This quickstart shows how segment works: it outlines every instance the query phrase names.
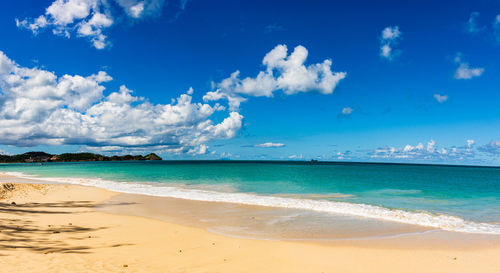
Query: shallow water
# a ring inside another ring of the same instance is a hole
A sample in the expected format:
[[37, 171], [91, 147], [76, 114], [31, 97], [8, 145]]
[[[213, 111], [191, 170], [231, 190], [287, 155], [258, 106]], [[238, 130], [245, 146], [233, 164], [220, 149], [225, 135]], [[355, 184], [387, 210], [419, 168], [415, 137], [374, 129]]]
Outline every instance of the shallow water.
[[[123, 192], [172, 197], [203, 201], [213, 201], [308, 211], [308, 217], [312, 215], [346, 216], [364, 219], [379, 220], [455, 231], [494, 234], [500, 234], [500, 168], [453, 166], [379, 164], [344, 163], [340, 164], [320, 164], [285, 162], [240, 162], [228, 161], [198, 162], [194, 161], [180, 162], [161, 161], [157, 162], [104, 162], [29, 164], [0, 165], [0, 172], [17, 172], [62, 182], [92, 185]], [[294, 217], [287, 215], [274, 221], [290, 222]], [[317, 217], [315, 221], [321, 222], [326, 220]], [[297, 215], [295, 220], [306, 216]]]
[[141, 216], [154, 218], [184, 225], [203, 228], [213, 233], [236, 237], [274, 240], [336, 241], [340, 240], [379, 239], [418, 234], [422, 234], [435, 229], [430, 229], [419, 226], [359, 217], [316, 212], [308, 210], [290, 209], [256, 206], [248, 206], [229, 203], [206, 202], [141, 195], [122, 194], [113, 197], [98, 207], [98, 210], [111, 213]]

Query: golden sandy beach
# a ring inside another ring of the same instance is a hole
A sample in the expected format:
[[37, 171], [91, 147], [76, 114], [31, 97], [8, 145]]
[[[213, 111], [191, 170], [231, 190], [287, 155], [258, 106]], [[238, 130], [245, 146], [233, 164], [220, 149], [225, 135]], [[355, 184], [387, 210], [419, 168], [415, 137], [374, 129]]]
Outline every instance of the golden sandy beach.
[[[430, 245], [421, 247], [396, 247], [392, 245], [332, 244], [322, 244], [303, 242], [272, 241], [234, 238], [213, 234], [201, 228], [195, 228], [143, 217], [113, 214], [97, 211], [94, 206], [118, 194], [113, 192], [97, 188], [71, 185], [3, 183], [0, 187], [0, 272], [482, 272], [500, 272], [500, 245], [496, 243], [475, 247]], [[125, 205], [116, 202], [115, 206]]]

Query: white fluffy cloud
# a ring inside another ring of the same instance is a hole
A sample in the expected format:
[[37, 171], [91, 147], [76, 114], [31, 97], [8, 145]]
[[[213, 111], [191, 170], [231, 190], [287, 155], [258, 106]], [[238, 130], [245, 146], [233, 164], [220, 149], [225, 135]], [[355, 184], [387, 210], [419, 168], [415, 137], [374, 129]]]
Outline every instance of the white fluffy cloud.
[[380, 39], [381, 43], [380, 52], [380, 56], [386, 59], [391, 60], [398, 54], [399, 54], [399, 51], [395, 50], [394, 49], [394, 48], [397, 44], [401, 38], [402, 32], [400, 31], [398, 26], [389, 26], [382, 30]]
[[322, 94], [331, 94], [339, 82], [346, 77], [346, 72], [332, 72], [331, 68], [332, 62], [328, 59], [320, 63], [313, 64], [308, 66], [304, 64], [308, 56], [308, 52], [306, 48], [302, 46], [297, 46], [291, 54], [288, 54], [288, 50], [286, 45], [278, 45], [265, 56], [262, 62], [266, 69], [258, 73], [256, 77], [252, 77], [240, 78], [240, 71], [236, 71], [227, 78], [215, 85], [216, 90], [207, 93], [203, 98], [206, 101], [214, 101], [223, 99], [227, 99], [231, 110], [235, 110], [249, 97], [253, 96], [258, 97], [272, 97], [275, 91], [282, 90], [285, 94], [290, 95], [305, 92], [317, 91]]
[[17, 64], [0, 51], [0, 144], [22, 146], [45, 144], [51, 145], [70, 144], [86, 145], [102, 150], [111, 150], [125, 147], [129, 149], [147, 147], [164, 151], [185, 152], [195, 148], [198, 153], [205, 153], [207, 149], [205, 143], [215, 139], [223, 139], [235, 137], [242, 124], [243, 116], [236, 112], [231, 112], [219, 123], [214, 123], [210, 117], [217, 111], [225, 110], [218, 104], [212, 105], [192, 102], [192, 89], [181, 95], [172, 104], [152, 104], [142, 98], [134, 96], [132, 91], [123, 86], [117, 91], [105, 96], [103, 92], [105, 88], [102, 84], [113, 79], [104, 71], [85, 77], [77, 75], [64, 75], [59, 77], [55, 73], [37, 68], [26, 68]]
[[[117, 22], [115, 14], [120, 12], [113, 8], [115, 1], [127, 16], [132, 19], [138, 19], [159, 14], [162, 10], [165, 4], [165, 0], [54, 0], [50, 6], [46, 8], [45, 13], [34, 19], [28, 18], [22, 20], [16, 19], [17, 26], [31, 30], [36, 35], [41, 29], [50, 28], [54, 34], [66, 36], [68, 38], [75, 34], [79, 37], [84, 37], [88, 38], [96, 49], [102, 49], [110, 45], [104, 32]], [[180, 0], [179, 8], [183, 10], [187, 0]]]
[[475, 143], [475, 141], [473, 140], [467, 140], [467, 146], [468, 148], [472, 148], [472, 147]]
[[484, 71], [484, 68], [474, 68], [470, 67], [468, 63], [463, 61], [460, 53], [458, 53], [454, 60], [459, 66], [458, 67], [455, 72], [454, 77], [456, 79], [471, 79], [474, 77], [478, 77], [482, 75]]
[[[332, 73], [330, 60], [308, 66], [304, 65], [307, 55], [307, 50], [299, 46], [288, 56], [286, 46], [280, 45], [266, 55], [263, 62], [267, 69], [254, 78], [240, 79], [234, 76], [223, 80], [215, 91], [208, 92], [203, 98], [206, 102], [226, 98], [231, 108], [226, 117], [217, 123], [213, 121], [215, 115], [218, 121], [222, 114], [213, 115], [217, 112], [226, 112], [226, 107], [218, 103], [192, 102], [192, 88], [168, 104], [153, 104], [141, 97], [135, 96], [131, 90], [122, 85], [118, 91], [105, 94], [105, 83], [113, 80], [104, 70], [88, 76], [72, 75], [59, 76], [52, 72], [37, 67], [31, 68], [21, 66], [0, 51], [0, 145], [30, 146], [39, 145], [81, 145], [85, 149], [102, 152], [165, 151], [177, 153], [206, 154], [208, 150], [207, 142], [217, 139], [234, 138], [242, 127], [243, 116], [238, 113], [235, 101], [242, 101], [254, 96], [272, 97], [275, 90], [282, 90], [286, 94], [317, 91], [323, 94], [332, 94], [337, 83], [345, 77], [345, 72]], [[255, 147], [284, 147], [284, 144], [268, 142]]]
[[57, 35], [63, 35], [69, 38], [73, 32], [82, 37], [88, 37], [92, 42], [95, 48], [102, 49], [107, 45], [106, 37], [103, 33], [103, 30], [111, 26], [114, 22], [109, 11], [105, 6], [105, 3], [100, 0], [56, 0], [50, 6], [46, 8], [45, 14], [41, 15], [34, 20], [26, 19], [21, 21], [16, 18], [16, 23], [18, 27], [23, 27], [29, 29], [36, 34], [42, 29], [47, 28], [52, 28], [53, 33]]
[[433, 96], [436, 100], [437, 102], [442, 103], [446, 102], [448, 99], [448, 95], [446, 95], [434, 94]]
[[481, 76], [484, 71], [484, 68], [470, 68], [468, 63], [460, 63], [460, 65], [459, 66], [455, 72], [454, 77], [457, 79], [470, 79], [474, 77], [478, 77]]
[[445, 160], [460, 161], [474, 158], [475, 154], [474, 149], [473, 151], [474, 140], [467, 140], [467, 145], [463, 147], [457, 147], [441, 148], [437, 146], [435, 140], [431, 140], [425, 145], [419, 142], [417, 145], [413, 146], [409, 144], [401, 148], [391, 147], [385, 147], [379, 148], [369, 154], [370, 158], [389, 159], [411, 159], [435, 161], [440, 160]]
[[354, 111], [354, 109], [350, 107], [347, 107], [343, 108], [341, 112], [343, 114], [341, 115], [347, 116], [353, 113]]
[[272, 148], [283, 147], [286, 145], [282, 143], [276, 143], [268, 142], [266, 143], [265, 143], [254, 145], [254, 147], [265, 148]]

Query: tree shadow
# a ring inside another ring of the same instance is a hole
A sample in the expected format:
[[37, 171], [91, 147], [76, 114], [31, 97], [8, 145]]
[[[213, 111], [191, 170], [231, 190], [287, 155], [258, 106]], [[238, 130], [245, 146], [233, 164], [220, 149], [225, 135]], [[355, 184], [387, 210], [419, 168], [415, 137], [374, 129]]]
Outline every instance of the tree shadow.
[[[99, 248], [118, 247], [131, 244], [114, 244], [98, 246], [92, 246], [85, 240], [92, 240], [91, 233], [101, 230], [109, 228], [104, 226], [100, 227], [88, 227], [70, 224], [57, 226], [53, 225], [42, 225], [34, 220], [33, 216], [47, 214], [70, 214], [77, 213], [79, 214], [88, 212], [97, 204], [87, 201], [65, 201], [61, 202], [40, 203], [32, 202], [21, 204], [11, 204], [0, 201], [0, 211], [5, 217], [0, 219], [0, 252], [0, 256], [5, 256], [10, 251], [20, 250], [21, 249], [43, 254], [56, 253], [72, 253], [85, 254], [92, 253], [92, 249]], [[67, 210], [71, 208], [88, 209], [88, 211], [83, 210]], [[127, 205], [131, 203], [118, 203], [113, 205]], [[74, 240], [80, 241], [75, 245]]]
[[26, 214], [69, 214], [74, 212], [69, 211], [59, 210], [47, 210], [47, 208], [65, 208], [63, 209], [72, 208], [93, 208], [97, 206], [101, 207], [104, 206], [113, 206], [130, 205], [136, 203], [130, 202], [117, 203], [101, 205], [97, 205], [92, 202], [88, 201], [61, 201], [63, 202], [58, 202], [42, 203], [32, 202], [14, 205], [6, 203], [0, 203], [0, 213], [19, 214], [21, 215]]

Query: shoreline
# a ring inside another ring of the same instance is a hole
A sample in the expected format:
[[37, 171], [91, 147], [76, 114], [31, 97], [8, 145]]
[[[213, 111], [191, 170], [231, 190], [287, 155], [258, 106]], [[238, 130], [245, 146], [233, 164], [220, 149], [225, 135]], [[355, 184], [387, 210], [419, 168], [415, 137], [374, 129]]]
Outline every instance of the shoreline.
[[[457, 232], [380, 220], [374, 220], [362, 218], [353, 223], [352, 220], [345, 221], [343, 216], [327, 220], [336, 222], [332, 226], [322, 221], [321, 229], [313, 231], [326, 237], [311, 236], [310, 230], [306, 232], [302, 229], [296, 229], [283, 236], [283, 230], [266, 229], [266, 219], [280, 217], [287, 217], [299, 210], [220, 202], [190, 200], [179, 198], [128, 193], [124, 193], [90, 185], [78, 185], [27, 176], [11, 176], [3, 174], [0, 178], [0, 183], [10, 180], [17, 183], [60, 185], [95, 188], [114, 194], [110, 197], [97, 204], [94, 209], [101, 212], [119, 215], [143, 217], [201, 229], [210, 233], [233, 238], [306, 243], [325, 245], [355, 245], [363, 247], [368, 246], [387, 246], [399, 248], [423, 248], [430, 247], [454, 248], [458, 247], [470, 249], [487, 248], [491, 246], [491, 241], [500, 244], [500, 235], [481, 234]], [[261, 233], [240, 233], [236, 230], [227, 230], [214, 228], [213, 222], [217, 222], [217, 226], [226, 225], [230, 228], [242, 227], [247, 230], [255, 229]], [[334, 226], [347, 223], [348, 227], [340, 230]], [[285, 225], [302, 225], [306, 223], [302, 221], [298, 223], [289, 222]], [[352, 231], [352, 226], [359, 226], [359, 231]], [[317, 216], [308, 220], [318, 220]], [[269, 233], [274, 233], [275, 237], [271, 237]], [[126, 204], [119, 206], [115, 204]]]
[[[377, 220], [372, 222], [366, 219], [357, 219], [356, 223], [351, 220], [345, 221], [342, 217], [327, 218], [336, 222], [329, 225], [323, 221], [320, 229], [310, 230], [292, 226], [308, 224], [303, 220], [299, 221], [287, 221], [279, 228], [271, 228], [268, 222], [294, 214], [298, 210], [280, 209], [257, 206], [188, 200], [166, 197], [149, 196], [138, 194], [118, 193], [96, 207], [98, 211], [114, 214], [143, 217], [149, 218], [201, 229], [210, 233], [232, 238], [284, 242], [292, 242], [332, 246], [346, 245], [364, 247], [387, 247], [405, 249], [413, 248], [470, 249], [479, 249], [500, 246], [500, 235], [474, 234], [433, 229], [412, 225], [395, 223]], [[317, 216], [304, 219], [313, 221], [318, 220]], [[335, 225], [345, 225], [346, 221], [348, 226], [340, 229]], [[131, 204], [123, 206], [114, 206], [125, 203]]]
[[[98, 207], [121, 194], [102, 189], [75, 185], [41, 184], [15, 184], [15, 188], [1, 199], [0, 218], [2, 222], [0, 252], [0, 265], [9, 272], [90, 272], [232, 272], [366, 272], [368, 267], [373, 272], [494, 272], [499, 266], [500, 245], [496, 242], [471, 248], [461, 244], [445, 246], [427, 245], [428, 241], [417, 247], [402, 241], [402, 247], [379, 240], [377, 244], [359, 244], [353, 241], [322, 244], [307, 242], [273, 241], [234, 238], [211, 233], [203, 229], [144, 217], [101, 212]], [[108, 207], [127, 207], [127, 202], [107, 204]]]
[[[249, 192], [238, 192], [230, 188], [216, 188], [212, 185], [207, 185], [203, 187], [187, 187], [182, 184], [170, 184], [139, 182], [123, 182], [93, 178], [63, 177], [39, 177], [17, 172], [5, 172], [0, 174], [17, 179], [31, 181], [39, 181], [36, 183], [53, 183], [90, 186], [126, 194], [134, 194], [154, 197], [169, 198], [212, 203], [223, 203], [236, 204], [240, 206], [261, 207], [289, 210], [303, 211], [331, 215], [337, 215], [337, 219], [329, 219], [335, 221], [341, 220], [347, 224], [346, 219], [351, 219], [355, 222], [363, 222], [370, 223], [374, 228], [380, 224], [397, 226], [401, 228], [405, 226], [407, 230], [413, 230], [417, 225], [423, 231], [435, 229], [472, 234], [479, 234], [500, 235], [500, 223], [476, 222], [449, 214], [435, 213], [424, 211], [416, 211], [405, 209], [393, 209], [378, 205], [342, 201], [343, 194], [336, 194], [337, 200], [326, 200], [314, 198], [306, 198], [282, 195], [262, 195]], [[330, 221], [326, 221], [322, 224], [326, 224]]]

